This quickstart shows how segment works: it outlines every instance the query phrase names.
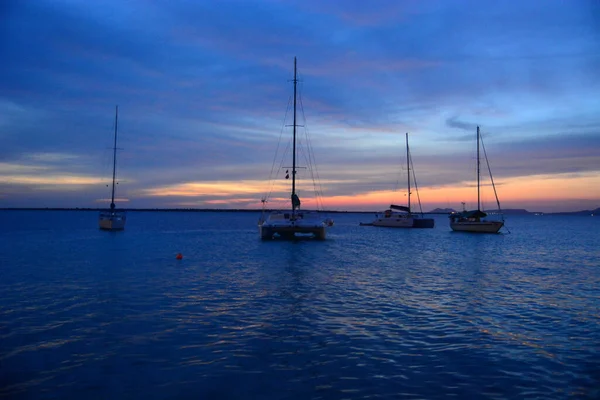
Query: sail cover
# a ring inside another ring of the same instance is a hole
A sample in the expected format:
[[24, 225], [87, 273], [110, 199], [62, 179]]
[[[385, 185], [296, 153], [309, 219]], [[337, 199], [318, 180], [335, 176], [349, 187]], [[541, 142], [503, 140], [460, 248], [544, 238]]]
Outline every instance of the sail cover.
[[408, 212], [410, 212], [410, 210], [409, 208], [404, 206], [400, 206], [392, 204], [390, 207], [392, 209]]
[[299, 197], [298, 198], [297, 194], [292, 194], [291, 198], [292, 204], [293, 207], [295, 208], [300, 207], [301, 203]]

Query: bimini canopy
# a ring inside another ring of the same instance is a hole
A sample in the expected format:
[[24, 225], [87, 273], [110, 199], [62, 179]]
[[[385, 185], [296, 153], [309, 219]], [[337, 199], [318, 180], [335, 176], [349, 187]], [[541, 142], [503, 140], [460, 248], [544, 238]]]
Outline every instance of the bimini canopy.
[[480, 210], [473, 210], [469, 211], [465, 211], [457, 213], [450, 214], [450, 218], [462, 217], [463, 218], [482, 218], [487, 216], [488, 215], [484, 212]]
[[390, 209], [398, 210], [408, 212], [410, 212], [410, 210], [409, 208], [404, 206], [400, 206], [392, 204], [391, 206], [390, 204]]

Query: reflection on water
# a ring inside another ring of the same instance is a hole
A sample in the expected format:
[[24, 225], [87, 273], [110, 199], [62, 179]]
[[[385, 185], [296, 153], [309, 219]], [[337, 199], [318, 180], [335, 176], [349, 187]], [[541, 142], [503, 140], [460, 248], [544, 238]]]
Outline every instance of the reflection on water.
[[[452, 395], [461, 398], [598, 398], [599, 372], [598, 367], [600, 276], [597, 229], [581, 219], [579, 229], [572, 219], [565, 232], [550, 229], [556, 221], [526, 218], [511, 221], [511, 235], [453, 235], [440, 219], [433, 230], [399, 230], [357, 226], [363, 215], [340, 215], [327, 241], [260, 241], [254, 228], [255, 214], [191, 213], [134, 213], [127, 231], [115, 235], [95, 230], [95, 212], [87, 221], [83, 212], [70, 219], [47, 211], [44, 224], [36, 214], [18, 214], [25, 223], [1, 226], [0, 249], [0, 398], [256, 398], [275, 399], [401, 397], [440, 398]], [[10, 223], [15, 214], [3, 213], [4, 220]], [[53, 218], [71, 223], [69, 230]], [[184, 254], [183, 261], [174, 259], [178, 251]]]

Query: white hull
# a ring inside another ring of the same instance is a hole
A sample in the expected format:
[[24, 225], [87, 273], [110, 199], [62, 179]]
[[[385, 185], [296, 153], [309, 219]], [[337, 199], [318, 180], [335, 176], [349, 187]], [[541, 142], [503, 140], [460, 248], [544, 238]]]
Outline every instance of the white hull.
[[259, 226], [259, 232], [261, 239], [268, 240], [276, 237], [287, 238], [292, 238], [304, 236], [312, 236], [317, 239], [322, 240], [326, 240], [326, 228], [324, 225], [306, 226], [300, 226], [291, 224], [286, 226], [282, 225], [276, 225], [264, 224]]
[[390, 217], [377, 218], [372, 224], [374, 226], [384, 227], [407, 228], [412, 228], [414, 223], [412, 217], [397, 217], [394, 216]]
[[99, 219], [99, 228], [103, 230], [121, 230], [125, 229], [126, 217], [125, 213], [121, 212], [101, 212]]
[[464, 221], [460, 222], [451, 222], [450, 226], [453, 231], [469, 232], [480, 233], [497, 233], [502, 227], [505, 223], [498, 221]]
[[378, 214], [373, 222], [367, 223], [360, 223], [360, 225], [367, 226], [373, 226], [393, 228], [433, 228], [435, 224], [434, 220], [430, 218], [422, 218], [418, 215], [406, 213], [391, 212], [393, 211], [388, 210], [382, 214]]
[[321, 218], [317, 215], [309, 213], [300, 213], [294, 216], [290, 213], [274, 212], [268, 216], [266, 220], [260, 220], [258, 226], [261, 239], [268, 240], [278, 237], [291, 239], [295, 237], [304, 236], [311, 236], [317, 239], [322, 240], [326, 239], [327, 228], [334, 223], [330, 220]]
[[414, 216], [409, 218], [394, 219], [392, 218], [378, 219], [370, 223], [360, 223], [360, 225], [367, 226], [374, 226], [394, 228], [434, 228], [435, 224], [434, 219], [428, 218], [415, 218]]

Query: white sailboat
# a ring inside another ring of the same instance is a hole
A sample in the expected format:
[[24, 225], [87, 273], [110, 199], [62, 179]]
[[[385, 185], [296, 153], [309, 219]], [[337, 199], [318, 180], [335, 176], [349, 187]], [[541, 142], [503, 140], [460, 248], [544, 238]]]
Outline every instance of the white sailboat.
[[[411, 167], [412, 161], [410, 153], [408, 138], [408, 133], [406, 133], [406, 145], [407, 173], [408, 201], [407, 206], [401, 206], [392, 204], [389, 209], [385, 210], [382, 214], [377, 214], [375, 220], [370, 223], [360, 223], [360, 225], [400, 228], [434, 228], [434, 219], [430, 218], [424, 218], [421, 210], [421, 214], [413, 213], [411, 209]], [[418, 191], [415, 179], [415, 189]], [[414, 175], [414, 167], [412, 169]]]
[[300, 209], [301, 202], [296, 192], [296, 175], [297, 171], [296, 158], [296, 138], [297, 118], [296, 114], [297, 98], [297, 61], [295, 56], [294, 61], [294, 73], [293, 84], [294, 88], [293, 107], [293, 134], [291, 184], [291, 209], [283, 211], [274, 211], [266, 215], [264, 207], [267, 199], [263, 199], [263, 213], [259, 219], [258, 224], [259, 232], [261, 239], [266, 240], [278, 237], [287, 239], [291, 239], [297, 236], [311, 236], [317, 239], [325, 240], [327, 228], [333, 225], [333, 220], [316, 211], [304, 211]]
[[[464, 211], [450, 214], [450, 226], [453, 231], [457, 231], [479, 233], [497, 233], [504, 225], [504, 221], [500, 221], [486, 220], [487, 214], [481, 210], [480, 191], [480, 146], [481, 138], [479, 125], [477, 128], [477, 209], [469, 211], [465, 210]], [[499, 202], [489, 164], [485, 151], [485, 147], [483, 147], [487, 165], [499, 212], [501, 211]]]
[[116, 163], [117, 140], [118, 120], [118, 106], [116, 106], [114, 138], [113, 155], [113, 168], [112, 181], [111, 200], [110, 209], [100, 211], [99, 218], [99, 228], [105, 230], [122, 230], [125, 228], [126, 216], [126, 212], [122, 210], [117, 210], [115, 204]]

